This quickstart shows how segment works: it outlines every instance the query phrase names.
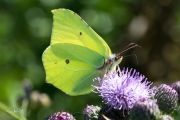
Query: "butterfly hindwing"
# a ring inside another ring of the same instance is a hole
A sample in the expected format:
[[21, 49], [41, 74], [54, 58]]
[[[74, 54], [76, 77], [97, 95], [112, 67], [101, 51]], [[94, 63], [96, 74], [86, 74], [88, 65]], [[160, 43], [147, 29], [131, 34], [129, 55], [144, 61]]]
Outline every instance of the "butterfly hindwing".
[[93, 88], [91, 87], [92, 81], [94, 78], [99, 76], [99, 72], [96, 68], [102, 67], [104, 63], [104, 58], [102, 55], [82, 46], [64, 43], [57, 43], [48, 47], [45, 51], [43, 55], [43, 62], [46, 72], [46, 81], [54, 85], [66, 93], [72, 95], [85, 94], [90, 92]]

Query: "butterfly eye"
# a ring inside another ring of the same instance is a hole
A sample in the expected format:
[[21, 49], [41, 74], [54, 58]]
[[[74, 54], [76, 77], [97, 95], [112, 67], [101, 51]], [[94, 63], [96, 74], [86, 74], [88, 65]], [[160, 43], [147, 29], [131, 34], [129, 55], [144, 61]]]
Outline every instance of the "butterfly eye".
[[115, 61], [120, 60], [118, 59], [122, 56], [116, 56], [115, 59]]

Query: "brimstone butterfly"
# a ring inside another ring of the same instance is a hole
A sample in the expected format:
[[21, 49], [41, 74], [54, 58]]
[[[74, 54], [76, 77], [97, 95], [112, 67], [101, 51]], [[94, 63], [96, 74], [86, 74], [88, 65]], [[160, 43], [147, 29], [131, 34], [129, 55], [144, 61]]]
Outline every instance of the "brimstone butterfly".
[[[93, 89], [92, 84], [93, 79], [100, 76], [103, 77], [105, 72], [109, 72], [114, 70], [119, 63], [121, 62], [122, 58], [120, 55], [120, 53], [116, 55], [112, 53], [109, 47], [103, 39], [91, 29], [89, 25], [82, 20], [82, 18], [72, 11], [65, 9], [55, 9], [57, 10], [52, 10], [54, 22], [53, 21], [53, 26], [50, 46], [44, 51], [42, 58], [43, 63], [46, 73], [46, 81], [52, 84], [66, 93], [70, 95], [78, 95], [90, 93]], [[122, 52], [128, 49], [139, 46], [137, 44], [132, 43], [125, 47]]]

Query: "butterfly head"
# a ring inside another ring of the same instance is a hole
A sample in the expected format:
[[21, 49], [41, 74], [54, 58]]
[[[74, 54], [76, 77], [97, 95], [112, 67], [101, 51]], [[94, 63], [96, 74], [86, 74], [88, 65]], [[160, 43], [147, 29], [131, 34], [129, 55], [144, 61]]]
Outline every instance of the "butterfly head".
[[107, 69], [107, 72], [110, 73], [114, 72], [116, 68], [116, 66], [118, 66], [121, 62], [123, 58], [123, 56], [117, 56], [116, 54], [112, 54], [111, 56], [110, 54], [109, 60], [108, 58], [105, 62], [105, 65]]
[[117, 54], [111, 54], [109, 58], [109, 60], [108, 58], [105, 62], [105, 66], [107, 67], [107, 72], [110, 73], [114, 72], [116, 70], [116, 66], [118, 66], [121, 62], [123, 58], [123, 56], [121, 54], [130, 49], [138, 47], [139, 48], [141, 47], [135, 43], [131, 43], [124, 48]]

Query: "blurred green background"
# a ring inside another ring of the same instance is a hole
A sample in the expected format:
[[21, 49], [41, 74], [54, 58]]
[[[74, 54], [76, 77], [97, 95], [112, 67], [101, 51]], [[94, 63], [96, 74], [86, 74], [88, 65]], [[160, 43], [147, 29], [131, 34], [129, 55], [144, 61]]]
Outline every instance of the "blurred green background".
[[[71, 113], [80, 112], [88, 104], [101, 105], [101, 99], [98, 94], [92, 93], [87, 95], [72, 97], [67, 95], [56, 88], [49, 84], [45, 83], [45, 72], [42, 63], [41, 57], [44, 50], [49, 45], [52, 27], [52, 14], [50, 10], [60, 8], [67, 8], [77, 13], [106, 41], [114, 53], [116, 53], [129, 43], [134, 42], [138, 44], [143, 48], [139, 49], [133, 49], [123, 54], [125, 57], [119, 67], [128, 67], [137, 69], [140, 73], [145, 75], [149, 80], [154, 82], [154, 86], [161, 83], [172, 83], [180, 78], [180, 0], [91, 0], [87, 1], [83, 0], [0, 0], [0, 81], [0, 101], [7, 105], [19, 115], [23, 109], [21, 102], [26, 93], [29, 93], [31, 101], [28, 108], [27, 115], [28, 120], [41, 120], [45, 117], [57, 111], [67, 111]], [[0, 120], [15, 120], [13, 118], [2, 111], [0, 111]], [[32, 90], [30, 95], [30, 91], [29, 84]]]

